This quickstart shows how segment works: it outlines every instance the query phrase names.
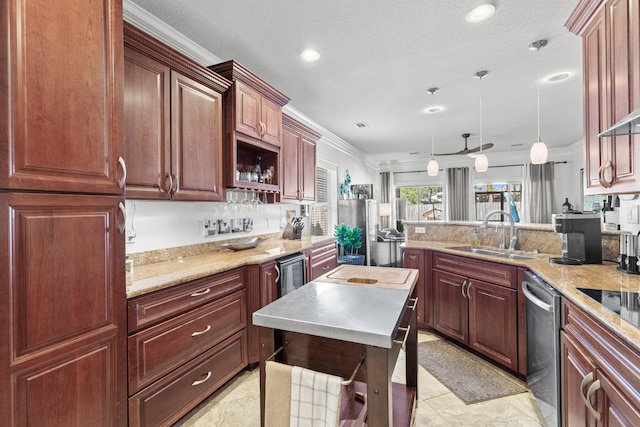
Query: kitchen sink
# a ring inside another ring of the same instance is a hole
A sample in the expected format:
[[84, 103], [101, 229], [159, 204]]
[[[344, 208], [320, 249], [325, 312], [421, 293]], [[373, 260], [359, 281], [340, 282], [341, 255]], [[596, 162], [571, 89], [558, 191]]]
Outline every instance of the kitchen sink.
[[446, 249], [456, 250], [473, 253], [492, 256], [509, 259], [516, 260], [523, 260], [536, 259], [532, 256], [518, 254], [505, 252], [497, 250], [493, 250], [473, 247], [469, 246], [462, 246], [458, 247], [450, 247]]

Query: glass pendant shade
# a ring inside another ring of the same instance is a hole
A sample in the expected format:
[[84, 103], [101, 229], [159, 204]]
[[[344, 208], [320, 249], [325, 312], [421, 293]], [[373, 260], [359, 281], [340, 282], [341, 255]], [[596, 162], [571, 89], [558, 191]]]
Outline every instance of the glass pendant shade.
[[530, 151], [530, 157], [532, 164], [543, 164], [547, 162], [548, 154], [548, 150], [544, 142], [540, 141], [534, 143]]
[[476, 155], [475, 160], [475, 168], [476, 172], [486, 172], [488, 169], [488, 159], [486, 155], [482, 153], [480, 153]]
[[532, 43], [528, 48], [536, 51], [537, 78], [536, 82], [537, 100], [537, 125], [538, 141], [533, 144], [530, 151], [530, 159], [532, 164], [543, 164], [547, 162], [548, 156], [548, 150], [546, 145], [542, 140], [540, 136], [540, 81], [539, 50], [547, 45], [547, 40], [543, 39]]
[[428, 176], [429, 176], [433, 177], [438, 175], [439, 166], [437, 160], [433, 157], [429, 162], [427, 168]]

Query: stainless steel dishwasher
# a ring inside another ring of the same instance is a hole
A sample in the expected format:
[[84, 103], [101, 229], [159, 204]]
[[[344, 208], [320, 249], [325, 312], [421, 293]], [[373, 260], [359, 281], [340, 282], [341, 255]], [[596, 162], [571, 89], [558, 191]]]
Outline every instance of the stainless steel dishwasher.
[[527, 382], [534, 395], [542, 413], [549, 427], [561, 426], [560, 365], [560, 334], [561, 322], [560, 318], [561, 302], [561, 295], [550, 286], [532, 272], [526, 271], [522, 284], [522, 288], [526, 301], [527, 351]]

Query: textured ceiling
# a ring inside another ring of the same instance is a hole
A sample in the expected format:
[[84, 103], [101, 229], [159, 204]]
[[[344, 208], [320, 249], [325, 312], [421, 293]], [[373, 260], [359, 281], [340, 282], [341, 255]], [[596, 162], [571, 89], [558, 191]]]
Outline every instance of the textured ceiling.
[[[494, 143], [492, 151], [527, 150], [536, 139], [536, 66], [542, 77], [561, 71], [571, 72], [573, 76], [561, 82], [540, 84], [541, 118], [541, 136], [550, 148], [565, 147], [582, 140], [582, 97], [581, 40], [563, 27], [579, 0], [495, 0], [496, 14], [480, 24], [468, 24], [463, 17], [479, 0], [323, 0], [251, 0], [217, 1], [131, 0], [136, 4], [223, 60], [235, 59], [292, 99], [290, 105], [314, 121], [371, 156], [371, 160], [388, 161], [427, 158], [431, 150], [432, 121], [437, 153], [463, 149], [462, 133], [470, 133], [469, 146], [478, 146], [480, 131], [480, 91], [483, 105], [482, 123], [484, 143]], [[315, 47], [323, 55], [318, 62], [304, 63], [297, 54], [305, 47]], [[537, 53], [528, 49], [528, 44], [542, 38], [548, 39], [548, 45]], [[428, 116], [422, 111], [433, 104], [445, 107], [442, 112]], [[481, 81], [472, 77], [480, 69], [490, 73]], [[433, 98], [425, 91], [431, 87], [440, 87]], [[363, 129], [354, 126], [361, 121], [369, 126]]]

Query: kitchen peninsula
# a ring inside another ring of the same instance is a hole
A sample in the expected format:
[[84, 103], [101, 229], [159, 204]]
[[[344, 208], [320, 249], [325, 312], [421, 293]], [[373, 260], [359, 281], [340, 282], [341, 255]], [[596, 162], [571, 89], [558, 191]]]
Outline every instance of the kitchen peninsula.
[[[355, 388], [364, 391], [366, 386], [369, 427], [396, 426], [410, 426], [417, 395], [417, 332], [415, 311], [417, 300], [412, 297], [418, 275], [418, 270], [343, 265], [290, 294], [286, 295], [254, 313], [253, 322], [260, 327], [261, 413], [264, 426], [265, 402], [265, 361], [273, 358], [284, 363], [348, 378], [355, 374]], [[406, 384], [392, 384], [391, 377], [401, 347], [406, 350]], [[358, 372], [352, 372], [362, 359], [365, 363]]]

